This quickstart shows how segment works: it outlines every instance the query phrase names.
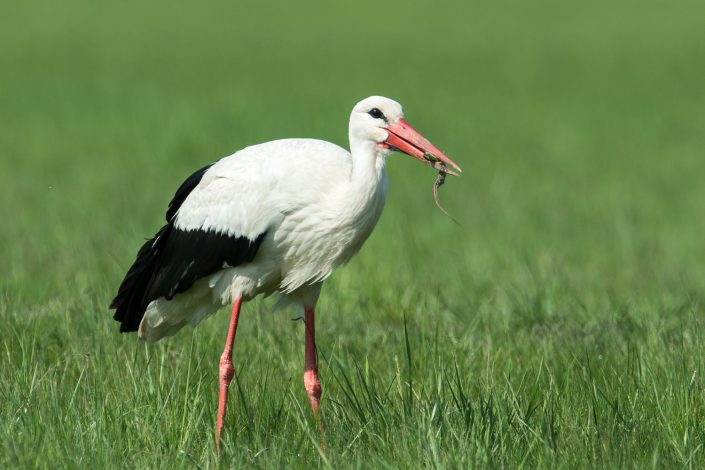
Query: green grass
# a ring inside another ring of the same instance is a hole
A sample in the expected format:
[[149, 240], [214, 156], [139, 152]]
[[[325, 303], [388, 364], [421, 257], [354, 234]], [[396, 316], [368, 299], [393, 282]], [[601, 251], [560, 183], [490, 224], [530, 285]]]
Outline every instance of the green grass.
[[[702, 1], [578, 3], [542, 1], [529, 3], [441, 2], [421, 8], [398, 2], [242, 5], [230, 2], [195, 9], [168, 2], [128, 2], [100, 7], [85, 1], [41, 5], [20, 1], [3, 9], [0, 28], [0, 467], [164, 468], [252, 466], [362, 468], [467, 467], [699, 467], [705, 459], [705, 35]], [[346, 145], [348, 112], [356, 101], [370, 94], [386, 94], [405, 104], [408, 119], [466, 170], [441, 189], [442, 204], [463, 224], [460, 229], [434, 208], [431, 190], [435, 174], [408, 157], [390, 156], [390, 196], [381, 222], [361, 253], [327, 282], [318, 308], [317, 335], [321, 358], [325, 435], [318, 436], [303, 389], [303, 325], [290, 320], [296, 312], [270, 312], [270, 299], [246, 304], [234, 350], [239, 383], [231, 395], [222, 461], [215, 459], [213, 441], [218, 359], [224, 340], [226, 312], [151, 347], [120, 333], [106, 307], [142, 240], [156, 231], [171, 193], [192, 170], [246, 145], [279, 137], [312, 136]]]

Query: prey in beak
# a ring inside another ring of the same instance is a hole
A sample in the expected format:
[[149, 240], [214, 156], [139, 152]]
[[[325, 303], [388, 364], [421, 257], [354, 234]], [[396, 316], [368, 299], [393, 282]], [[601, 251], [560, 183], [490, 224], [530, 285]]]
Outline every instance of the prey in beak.
[[[399, 151], [411, 156], [443, 173], [458, 176], [462, 171], [460, 167], [411, 126], [401, 117], [395, 122], [387, 125], [388, 138], [381, 145], [391, 149]], [[448, 165], [458, 171], [456, 172], [448, 168]]]

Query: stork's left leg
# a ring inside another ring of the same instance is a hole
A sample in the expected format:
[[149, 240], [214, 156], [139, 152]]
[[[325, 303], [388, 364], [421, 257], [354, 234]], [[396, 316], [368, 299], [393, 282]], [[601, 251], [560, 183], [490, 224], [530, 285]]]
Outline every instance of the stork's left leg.
[[241, 307], [243, 299], [240, 297], [233, 301], [231, 317], [226, 341], [223, 353], [220, 359], [219, 368], [220, 387], [219, 396], [219, 403], [216, 430], [216, 448], [219, 455], [220, 452], [220, 437], [227, 406], [228, 388], [235, 372], [232, 360], [233, 345]]
[[306, 308], [304, 320], [305, 326], [305, 362], [304, 383], [309, 399], [314, 416], [318, 414], [319, 403], [322, 391], [318, 376], [317, 355], [315, 340], [315, 321], [314, 317], [315, 313], [313, 308]]

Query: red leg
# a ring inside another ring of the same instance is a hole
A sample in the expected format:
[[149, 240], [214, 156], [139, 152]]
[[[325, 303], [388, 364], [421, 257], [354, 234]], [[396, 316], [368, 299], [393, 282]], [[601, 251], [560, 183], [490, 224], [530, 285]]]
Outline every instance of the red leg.
[[232, 310], [230, 322], [225, 346], [219, 362], [219, 376], [220, 382], [219, 401], [216, 432], [216, 446], [218, 454], [220, 453], [220, 437], [227, 406], [227, 402], [228, 388], [235, 372], [232, 362], [232, 355], [234, 339], [238, 324], [238, 320], [242, 303], [242, 298], [240, 297], [234, 300]]
[[315, 313], [313, 308], [305, 308], [305, 362], [304, 383], [309, 399], [314, 416], [318, 414], [319, 403], [322, 391], [318, 376], [317, 355], [315, 341], [315, 324], [314, 315]]

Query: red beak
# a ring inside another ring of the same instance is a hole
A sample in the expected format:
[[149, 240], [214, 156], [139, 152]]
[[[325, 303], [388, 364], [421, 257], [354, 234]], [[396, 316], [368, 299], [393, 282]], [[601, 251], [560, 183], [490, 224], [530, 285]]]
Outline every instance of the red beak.
[[462, 172], [461, 168], [411, 126], [403, 119], [399, 119], [394, 123], [390, 123], [386, 129], [389, 135], [386, 141], [382, 144], [407, 154], [429, 165], [438, 170], [451, 175], [458, 176], [459, 174], [447, 169], [447, 165], [451, 166], [459, 172]]

